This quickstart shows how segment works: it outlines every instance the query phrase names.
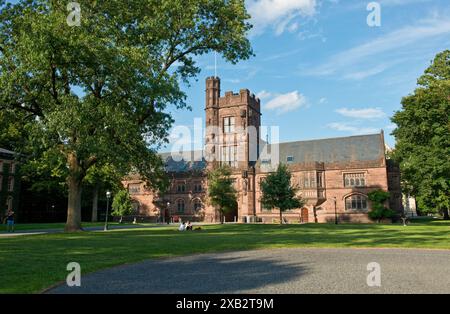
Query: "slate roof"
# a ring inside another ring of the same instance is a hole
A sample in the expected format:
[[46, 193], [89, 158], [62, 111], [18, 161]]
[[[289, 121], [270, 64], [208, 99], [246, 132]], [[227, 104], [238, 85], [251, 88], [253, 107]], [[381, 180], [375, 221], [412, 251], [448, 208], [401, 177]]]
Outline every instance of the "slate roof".
[[166, 171], [171, 172], [182, 172], [197, 171], [201, 171], [205, 169], [207, 164], [202, 151], [188, 151], [183, 153], [183, 155], [177, 154], [172, 155], [171, 153], [160, 153], [161, 158], [165, 161], [165, 167]]
[[[286, 163], [288, 156], [293, 157], [292, 163], [308, 163], [315, 162], [332, 163], [362, 161], [374, 161], [384, 157], [384, 148], [382, 135], [378, 134], [373, 134], [369, 135], [362, 135], [346, 137], [321, 139], [304, 141], [288, 142], [279, 144], [279, 158], [280, 162]], [[273, 149], [273, 143], [268, 150]]]
[[[292, 164], [301, 163], [323, 162], [324, 163], [334, 163], [362, 161], [375, 161], [384, 158], [385, 154], [382, 134], [372, 134], [368, 135], [364, 135], [303, 141], [287, 142], [279, 144], [279, 161], [286, 164], [288, 155], [293, 158]], [[201, 171], [205, 169], [207, 164], [202, 151], [190, 151], [183, 153], [188, 157], [183, 159], [181, 155], [171, 157], [171, 153], [161, 153], [160, 155], [166, 163], [166, 171], [173, 172]], [[263, 140], [260, 147], [261, 151], [266, 144]], [[274, 148], [274, 144], [269, 144], [269, 151]], [[191, 156], [191, 161], [185, 161]], [[193, 161], [195, 156], [198, 161]], [[199, 156], [202, 156], [199, 161]]]

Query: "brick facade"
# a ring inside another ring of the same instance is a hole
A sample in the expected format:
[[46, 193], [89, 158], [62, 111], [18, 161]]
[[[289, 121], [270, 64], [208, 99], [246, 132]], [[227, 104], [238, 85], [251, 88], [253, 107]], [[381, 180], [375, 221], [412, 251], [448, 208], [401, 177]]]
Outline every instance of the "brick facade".
[[241, 89], [239, 93], [227, 92], [221, 97], [220, 79], [216, 77], [206, 78], [206, 104], [205, 109], [206, 129], [204, 152], [187, 152], [192, 158], [185, 158], [181, 161], [168, 154], [160, 154], [166, 162], [166, 168], [171, 184], [169, 191], [165, 195], [157, 196], [145, 188], [145, 184], [137, 177], [127, 178], [124, 182], [135, 202], [136, 214], [153, 220], [166, 221], [170, 219], [176, 219], [212, 222], [218, 220], [218, 212], [207, 202], [207, 171], [220, 163], [226, 163], [232, 166], [235, 185], [238, 192], [238, 212], [228, 214], [225, 220], [276, 222], [280, 214], [276, 210], [270, 211], [263, 209], [259, 201], [261, 196], [260, 183], [276, 165], [263, 159], [261, 154], [265, 150], [278, 152], [278, 161], [287, 164], [292, 173], [292, 183], [299, 186], [301, 195], [308, 201], [304, 207], [287, 212], [282, 215], [290, 222], [334, 222], [335, 218], [342, 222], [369, 222], [367, 213], [371, 207], [366, 194], [376, 189], [382, 189], [391, 193], [391, 199], [387, 205], [400, 213], [402, 211], [399, 169], [385, 157], [384, 133], [341, 138], [274, 144], [269, 144], [260, 140], [261, 107], [260, 100], [246, 89]]

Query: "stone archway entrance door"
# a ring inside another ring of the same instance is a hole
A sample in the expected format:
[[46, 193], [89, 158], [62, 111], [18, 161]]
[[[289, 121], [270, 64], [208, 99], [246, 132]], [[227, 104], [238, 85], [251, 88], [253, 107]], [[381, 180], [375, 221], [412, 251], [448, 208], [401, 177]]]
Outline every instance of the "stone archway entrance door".
[[303, 223], [307, 223], [309, 222], [309, 218], [308, 209], [306, 208], [302, 208], [301, 211], [301, 222]]

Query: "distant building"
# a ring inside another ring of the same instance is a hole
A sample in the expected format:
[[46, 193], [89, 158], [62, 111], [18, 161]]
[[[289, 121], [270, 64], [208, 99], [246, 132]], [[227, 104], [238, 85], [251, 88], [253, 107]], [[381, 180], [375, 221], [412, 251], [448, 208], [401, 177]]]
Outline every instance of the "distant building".
[[15, 161], [15, 153], [9, 150], [4, 149], [0, 147], [0, 216], [3, 217], [10, 208], [18, 214], [19, 203], [20, 187], [20, 181], [17, 169], [17, 164]]
[[228, 164], [232, 169], [238, 196], [238, 211], [226, 215], [226, 221], [256, 221], [275, 222], [279, 216], [278, 210], [265, 210], [260, 203], [261, 192], [260, 183], [276, 167], [277, 161], [288, 165], [293, 175], [293, 184], [299, 185], [301, 195], [307, 202], [304, 207], [285, 212], [284, 217], [290, 222], [334, 222], [336, 212], [340, 221], [357, 222], [369, 222], [368, 212], [371, 208], [367, 196], [370, 191], [380, 189], [391, 192], [391, 198], [387, 206], [401, 214], [402, 208], [402, 199], [399, 168], [390, 160], [386, 159], [384, 136], [383, 132], [376, 134], [272, 144], [260, 140], [261, 112], [260, 100], [244, 88], [239, 93], [227, 92], [222, 97], [220, 93], [220, 79], [214, 76], [206, 79], [206, 137], [203, 151], [183, 152], [182, 157], [169, 154], [160, 154], [166, 163], [166, 170], [171, 182], [170, 190], [164, 195], [157, 195], [146, 189], [143, 181], [137, 176], [131, 176], [123, 182], [128, 189], [133, 198], [137, 215], [149, 218], [162, 220], [171, 217], [179, 217], [184, 220], [218, 221], [219, 217], [217, 212], [207, 201], [207, 179], [206, 172], [219, 164]]

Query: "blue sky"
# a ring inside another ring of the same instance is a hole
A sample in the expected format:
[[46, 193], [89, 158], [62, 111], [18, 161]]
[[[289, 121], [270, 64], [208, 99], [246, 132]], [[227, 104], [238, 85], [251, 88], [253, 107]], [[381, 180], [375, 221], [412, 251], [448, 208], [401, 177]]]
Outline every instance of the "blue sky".
[[[385, 130], [386, 142], [392, 148], [396, 141], [390, 134], [394, 126], [390, 121], [392, 114], [400, 108], [400, 99], [414, 90], [417, 79], [429, 65], [435, 54], [445, 49], [450, 49], [450, 0], [379, 0], [381, 11], [381, 27], [369, 27], [367, 23], [367, 4], [371, 1], [351, 0], [247, 0], [246, 5], [251, 14], [254, 27], [250, 36], [256, 57], [236, 65], [229, 64], [218, 57], [217, 73], [221, 80], [222, 92], [247, 88], [262, 99], [262, 124], [280, 127], [280, 142], [376, 133]], [[202, 72], [186, 91], [192, 111], [174, 111], [175, 126], [183, 125], [192, 128], [195, 118], [204, 118], [204, 82], [206, 77], [214, 75], [214, 53], [197, 59]], [[170, 145], [163, 150], [170, 150]]]

